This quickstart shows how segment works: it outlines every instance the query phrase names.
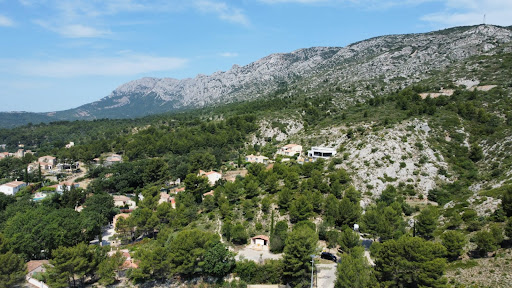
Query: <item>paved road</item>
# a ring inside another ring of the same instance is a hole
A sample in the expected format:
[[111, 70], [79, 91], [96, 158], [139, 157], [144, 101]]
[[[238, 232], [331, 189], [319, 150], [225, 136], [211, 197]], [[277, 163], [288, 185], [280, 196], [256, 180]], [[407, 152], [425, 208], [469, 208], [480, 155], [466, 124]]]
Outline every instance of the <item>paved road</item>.
[[324, 288], [333, 288], [335, 284], [336, 278], [336, 267], [337, 267], [335, 263], [331, 263], [333, 264], [316, 264], [315, 269], [316, 267], [317, 279], [317, 286], [315, 287]]

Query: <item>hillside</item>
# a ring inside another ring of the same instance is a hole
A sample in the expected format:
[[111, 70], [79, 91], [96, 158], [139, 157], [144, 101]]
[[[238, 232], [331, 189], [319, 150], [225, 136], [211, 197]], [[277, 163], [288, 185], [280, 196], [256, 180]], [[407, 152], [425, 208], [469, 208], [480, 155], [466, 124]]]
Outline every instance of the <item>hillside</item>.
[[69, 110], [45, 113], [0, 113], [1, 127], [11, 127], [31, 123], [67, 120], [88, 120], [104, 118], [131, 118], [186, 109], [217, 105], [269, 96], [278, 93], [284, 96], [293, 96], [298, 94], [317, 95], [324, 93], [330, 93], [340, 105], [357, 100], [361, 100], [401, 88], [429, 77], [432, 71], [442, 70], [446, 67], [474, 55], [482, 55], [493, 54], [495, 49], [509, 42], [512, 38], [511, 28], [486, 25], [460, 27], [422, 34], [390, 35], [373, 38], [342, 47], [317, 47], [302, 49], [289, 53], [273, 54], [245, 66], [234, 65], [230, 70], [181, 80], [169, 78], [143, 78], [123, 84], [101, 100]]
[[[0, 161], [0, 184], [20, 178], [35, 184], [13, 196], [0, 196], [0, 258], [15, 255], [24, 259], [49, 259], [55, 263], [64, 263], [69, 255], [89, 264], [70, 268], [63, 264], [47, 275], [52, 284], [65, 286], [68, 275], [78, 275], [77, 282], [116, 284], [120, 287], [167, 287], [173, 284], [242, 287], [246, 284], [289, 284], [295, 287], [309, 287], [311, 256], [328, 250], [342, 261], [337, 263], [323, 259], [316, 260], [315, 272], [336, 271], [328, 286], [353, 287], [355, 282], [361, 287], [511, 287], [512, 249], [512, 50], [508, 28], [477, 26], [450, 29], [429, 34], [384, 36], [353, 44], [327, 56], [331, 48], [311, 49], [324, 51], [322, 65], [321, 71], [294, 80], [262, 95], [242, 101], [246, 96], [230, 103], [130, 119], [59, 122], [21, 126], [14, 129], [0, 129], [0, 141], [12, 153], [22, 144], [37, 154], [20, 158], [8, 157]], [[105, 250], [79, 243], [93, 240], [121, 209], [130, 214], [115, 227], [116, 239], [138, 266], [127, 270], [126, 277], [120, 277]], [[415, 56], [403, 57], [403, 47], [391, 52], [382, 47], [392, 38], [408, 47], [408, 41], [421, 37], [440, 42], [444, 36], [465, 34], [452, 44], [448, 57], [436, 55], [425, 43], [423, 61], [437, 64], [423, 74]], [[50, 192], [54, 183], [79, 177], [71, 172], [40, 173], [26, 170], [27, 164], [44, 155], [54, 155], [60, 163], [80, 161], [84, 171], [76, 181], [88, 185], [59, 194]], [[299, 158], [276, 155], [278, 148], [290, 143], [303, 145], [303, 154], [315, 145], [336, 149], [337, 155], [324, 161], [300, 163]], [[361, 64], [328, 69], [328, 63], [340, 63], [343, 49], [367, 45], [372, 57], [346, 58]], [[160, 79], [144, 79], [123, 87], [118, 94], [140, 89], [155, 90]], [[252, 250], [248, 245], [254, 235], [270, 241], [269, 251]], [[213, 184], [197, 173], [201, 170], [221, 172], [227, 178]], [[245, 160], [245, 156], [258, 154], [269, 158], [273, 163], [265, 165]], [[113, 197], [126, 196], [135, 206], [123, 203], [115, 209]], [[387, 66], [390, 54], [407, 65]], [[106, 164], [113, 153], [121, 155], [122, 163]], [[49, 194], [43, 201], [32, 201], [35, 192]], [[487, 40], [475, 46], [472, 39], [486, 39], [494, 35], [495, 42]], [[231, 283], [218, 284], [233, 276], [239, 279]], [[403, 70], [420, 75], [410, 80]], [[341, 80], [352, 74], [355, 82]], [[317, 273], [319, 283], [328, 279]], [[353, 232], [354, 223], [359, 225], [359, 233]], [[364, 66], [370, 61], [379, 67]], [[64, 148], [71, 141], [76, 145], [70, 148]]]

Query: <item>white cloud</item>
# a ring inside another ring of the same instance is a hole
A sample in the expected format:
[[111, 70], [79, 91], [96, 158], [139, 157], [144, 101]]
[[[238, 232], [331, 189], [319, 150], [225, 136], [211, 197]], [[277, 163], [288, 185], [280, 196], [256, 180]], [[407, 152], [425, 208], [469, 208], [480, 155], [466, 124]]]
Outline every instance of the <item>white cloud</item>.
[[104, 1], [68, 0], [64, 1], [58, 0], [19, 0], [20, 3], [29, 9], [38, 9], [45, 10], [44, 18], [37, 19], [33, 21], [46, 29], [58, 33], [63, 36], [69, 38], [89, 38], [104, 37], [112, 33], [107, 27], [122, 25], [118, 22], [112, 23], [109, 18], [112, 16], [124, 13], [148, 12], [154, 13], [177, 13], [189, 10], [204, 13], [210, 13], [215, 15], [221, 20], [237, 24], [248, 26], [250, 22], [245, 13], [240, 9], [233, 6], [228, 2], [221, 2], [214, 0], [155, 0], [151, 1], [141, 0], [112, 0]]
[[57, 33], [64, 37], [69, 38], [95, 38], [104, 37], [110, 34], [111, 32], [107, 30], [103, 30], [92, 27], [86, 26], [79, 24], [74, 24], [59, 26], [55, 26], [46, 22], [39, 20], [33, 21], [42, 27]]
[[43, 61], [37, 60], [22, 60], [0, 59], [0, 72], [11, 73], [15, 73], [24, 76], [34, 76], [56, 78], [68, 78], [84, 76], [123, 76], [136, 75], [146, 73], [168, 71], [175, 70], [184, 67], [188, 61], [187, 59], [171, 57], [163, 57], [135, 54], [129, 54], [125, 53], [117, 57], [94, 57], [78, 59], [63, 59]]
[[36, 5], [45, 3], [47, 1], [41, 0], [19, 0], [20, 3], [24, 6], [34, 6]]
[[482, 24], [485, 13], [486, 17], [486, 23], [507, 26], [512, 25], [512, 0], [259, 0], [260, 2], [270, 4], [290, 3], [301, 4], [348, 5], [362, 9], [378, 10], [391, 9], [405, 6], [412, 7], [427, 3], [431, 3], [434, 6], [439, 6], [438, 11], [421, 16], [420, 20], [431, 23], [438, 26], [448, 26], [471, 25]]
[[200, 11], [206, 13], [212, 13], [217, 14], [220, 19], [230, 22], [245, 25], [243, 26], [248, 26], [250, 22], [248, 18], [241, 9], [236, 8], [228, 6], [225, 2], [216, 2], [205, 0], [200, 1], [196, 1], [195, 4], [196, 8]]
[[14, 26], [14, 22], [9, 18], [5, 16], [1, 15], [0, 16], [0, 27], [9, 27]]
[[233, 57], [237, 57], [240, 55], [237, 53], [229, 52], [226, 52], [218, 54], [222, 57], [230, 58]]
[[512, 24], [512, 1], [508, 0], [448, 0], [443, 2], [444, 4], [444, 10], [438, 12], [425, 15], [421, 18], [421, 20], [437, 24], [450, 26], [482, 24], [484, 16], [486, 16], [486, 23], [507, 26]]
[[100, 30], [92, 27], [88, 27], [83, 25], [75, 24], [77, 25], [70, 25], [61, 27], [57, 29], [57, 32], [63, 36], [69, 38], [93, 38], [102, 37], [107, 35], [110, 34], [110, 31]]

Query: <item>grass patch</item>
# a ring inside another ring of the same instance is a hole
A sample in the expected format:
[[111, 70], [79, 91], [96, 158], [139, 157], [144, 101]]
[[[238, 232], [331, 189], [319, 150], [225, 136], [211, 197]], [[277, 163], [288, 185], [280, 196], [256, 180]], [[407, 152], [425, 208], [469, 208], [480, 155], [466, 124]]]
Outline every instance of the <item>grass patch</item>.
[[456, 261], [448, 264], [447, 266], [447, 270], [466, 269], [467, 269], [479, 266], [478, 262], [474, 260], [470, 260], [466, 261]]

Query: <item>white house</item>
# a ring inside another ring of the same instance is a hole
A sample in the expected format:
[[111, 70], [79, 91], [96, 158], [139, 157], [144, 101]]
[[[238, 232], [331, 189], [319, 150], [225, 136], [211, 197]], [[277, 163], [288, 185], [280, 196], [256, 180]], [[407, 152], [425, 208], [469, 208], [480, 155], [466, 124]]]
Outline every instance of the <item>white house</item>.
[[74, 146], [74, 142], [70, 142], [64, 146], [66, 147], [64, 148], [70, 148]]
[[0, 192], [5, 194], [8, 195], [15, 195], [18, 191], [24, 187], [28, 186], [27, 185], [25, 182], [19, 181], [14, 181], [12, 182], [6, 183], [0, 186]]
[[176, 209], [176, 204], [175, 199], [173, 196], [172, 198], [170, 194], [164, 192], [160, 192], [160, 198], [158, 203], [159, 205], [165, 202], [167, 202], [171, 203], [172, 208]]
[[280, 155], [289, 156], [300, 155], [302, 152], [302, 146], [297, 144], [287, 144], [279, 149], [276, 154]]
[[57, 189], [54, 191], [61, 193], [65, 191], [70, 191], [71, 189], [71, 187], [77, 188], [79, 187], [79, 183], [66, 182], [62, 182], [58, 184], [51, 187], [55, 187]]
[[[47, 163], [53, 167], [55, 166], [57, 162], [55, 157], [46, 155], [48, 156], [43, 156], [38, 158], [38, 162], [43, 163]], [[50, 169], [52, 169], [51, 167]]]
[[136, 207], [136, 203], [129, 197], [122, 195], [114, 195], [113, 197], [114, 201], [114, 205], [117, 207], [123, 207], [128, 206], [128, 209], [135, 209]]
[[222, 178], [222, 174], [218, 172], [214, 171], [204, 172], [206, 171], [200, 170], [198, 175], [207, 177], [210, 185], [214, 185], [216, 182]]
[[312, 147], [311, 150], [308, 151], [308, 157], [314, 158], [313, 159], [313, 161], [317, 161], [315, 160], [319, 158], [328, 159], [336, 155], [336, 150], [333, 148], [324, 147], [320, 147], [316, 146], [318, 147]]
[[245, 159], [246, 162], [255, 163], [261, 163], [266, 164], [268, 161], [268, 157], [262, 156], [251, 155], [253, 154], [246, 156]]
[[41, 170], [44, 171], [49, 171], [53, 169], [53, 165], [49, 163], [43, 162], [33, 162], [35, 163], [30, 163], [28, 166], [28, 172], [37, 171], [41, 166]]

